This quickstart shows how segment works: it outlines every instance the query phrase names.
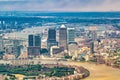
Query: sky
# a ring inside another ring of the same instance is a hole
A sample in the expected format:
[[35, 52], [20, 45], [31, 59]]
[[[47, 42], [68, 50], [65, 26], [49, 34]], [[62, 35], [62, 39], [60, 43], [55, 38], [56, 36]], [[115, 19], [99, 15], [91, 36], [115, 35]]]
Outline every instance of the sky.
[[120, 11], [120, 0], [0, 0], [0, 11], [67, 11], [65, 12], [69, 11], [67, 12], [72, 11], [76, 12], [85, 11]]

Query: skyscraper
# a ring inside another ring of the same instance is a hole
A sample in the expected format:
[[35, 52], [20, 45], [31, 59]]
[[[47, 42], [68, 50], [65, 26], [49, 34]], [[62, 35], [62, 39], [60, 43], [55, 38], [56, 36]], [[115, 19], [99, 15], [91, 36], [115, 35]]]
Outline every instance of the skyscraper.
[[60, 28], [59, 33], [59, 47], [63, 48], [65, 51], [67, 48], [67, 27], [66, 29], [65, 25], [62, 25]]
[[35, 40], [34, 38], [35, 42], [34, 43], [36, 44], [33, 44], [37, 47], [41, 47], [41, 39], [39, 35], [35, 35]]
[[33, 56], [39, 55], [40, 54], [41, 46], [41, 37], [38, 35], [29, 35], [28, 38], [28, 55]]
[[94, 42], [92, 40], [90, 43], [90, 53], [94, 53]]
[[48, 30], [48, 34], [47, 45], [48, 51], [50, 51], [50, 48], [53, 46], [58, 46], [58, 42], [56, 40], [56, 32], [55, 28], [51, 28]]
[[28, 40], [28, 44], [29, 48], [31, 46], [33, 46], [34, 42], [34, 35], [29, 35]]
[[4, 47], [3, 38], [0, 34], [0, 52], [4, 50]]
[[75, 29], [73, 28], [68, 28], [67, 31], [67, 42], [69, 43], [74, 42], [75, 36]]
[[48, 41], [56, 41], [56, 32], [55, 28], [49, 28], [48, 33]]
[[29, 35], [28, 39], [28, 43], [29, 45], [27, 46], [32, 47], [41, 47], [41, 39], [39, 35]]

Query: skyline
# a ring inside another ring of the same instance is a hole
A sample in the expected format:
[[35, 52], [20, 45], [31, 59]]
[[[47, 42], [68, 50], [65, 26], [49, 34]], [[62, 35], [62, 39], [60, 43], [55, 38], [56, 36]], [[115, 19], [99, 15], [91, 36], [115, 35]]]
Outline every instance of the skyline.
[[110, 80], [119, 80], [120, 76], [120, 18], [120, 0], [0, 0], [0, 70], [0, 80], [31, 80], [82, 80], [105, 80], [103, 79]]
[[60, 1], [56, 0], [0, 0], [0, 11], [52, 11], [67, 12], [81, 12], [79, 11], [85, 12], [83, 11], [87, 12], [91, 12], [93, 11], [97, 12], [98, 10], [98, 12], [105, 11], [120, 11], [120, 0], [74, 0], [74, 3], [73, 0], [58, 0]]

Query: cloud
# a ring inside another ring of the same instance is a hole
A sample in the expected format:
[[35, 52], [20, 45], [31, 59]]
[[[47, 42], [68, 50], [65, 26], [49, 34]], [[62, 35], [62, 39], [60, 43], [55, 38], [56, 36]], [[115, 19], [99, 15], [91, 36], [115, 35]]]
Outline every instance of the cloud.
[[13, 10], [22, 11], [20, 10], [25, 11], [109, 11], [113, 10], [116, 11], [120, 11], [120, 0], [0, 0], [0, 10]]

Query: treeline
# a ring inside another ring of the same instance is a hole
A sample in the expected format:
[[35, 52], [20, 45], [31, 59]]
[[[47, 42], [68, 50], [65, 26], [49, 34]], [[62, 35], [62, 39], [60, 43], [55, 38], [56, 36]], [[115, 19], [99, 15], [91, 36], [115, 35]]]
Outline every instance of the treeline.
[[30, 65], [18, 66], [4, 65], [0, 65], [0, 74], [6, 75], [5, 74], [9, 75], [14, 74], [21, 74], [27, 76], [39, 76], [39, 74], [41, 74], [49, 77], [54, 76], [59, 77], [66, 76], [72, 74], [74, 74], [74, 68], [62, 67], [57, 66], [59, 67], [55, 67], [51, 68], [42, 66], [38, 64], [39, 65]]

